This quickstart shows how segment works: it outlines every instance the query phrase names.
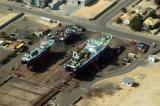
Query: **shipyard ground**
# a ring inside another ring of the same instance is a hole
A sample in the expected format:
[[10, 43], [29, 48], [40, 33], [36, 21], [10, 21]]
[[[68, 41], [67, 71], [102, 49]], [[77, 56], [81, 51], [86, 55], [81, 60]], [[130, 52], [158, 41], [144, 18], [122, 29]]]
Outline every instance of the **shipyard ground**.
[[[134, 1], [132, 0], [126, 0], [128, 1], [121, 0], [115, 8], [113, 8], [106, 12], [96, 20], [91, 22], [79, 20], [77, 20], [73, 18], [58, 16], [41, 11], [36, 11], [32, 9], [28, 9], [18, 6], [14, 4], [1, 4], [2, 8], [4, 6], [13, 8], [27, 13], [34, 14], [40, 16], [44, 16], [52, 18], [58, 19], [64, 22], [71, 23], [79, 24], [83, 25], [88, 28], [97, 30], [105, 32], [109, 32], [116, 35], [119, 39], [120, 35], [122, 37], [129, 38], [141, 41], [147, 43], [157, 42], [158, 45], [159, 41], [150, 39], [143, 37], [139, 37], [137, 34], [133, 33], [125, 32], [122, 30], [114, 29], [110, 27], [110, 24], [106, 29], [105, 25], [107, 21], [109, 22], [112, 17], [120, 11], [121, 11], [121, 8], [126, 6], [132, 3]], [[62, 92], [57, 95], [56, 98], [54, 97], [51, 99], [56, 99], [55, 101], [59, 102], [57, 103], [61, 102], [62, 106], [70, 106], [77, 98], [78, 97], [85, 93], [88, 88], [98, 80], [102, 80], [102, 79], [111, 77], [116, 76], [120, 74], [126, 73], [130, 71], [134, 68], [140, 65], [143, 65], [143, 60], [138, 59], [134, 64], [129, 67], [126, 66], [121, 69], [119, 67], [118, 70], [113, 70], [117, 68], [115, 68], [111, 71], [109, 73], [110, 68], [109, 68], [110, 66], [112, 70], [112, 66], [108, 65], [106, 67], [104, 70], [96, 74], [96, 78], [94, 80], [88, 81], [80, 81], [75, 79], [71, 79], [73, 80], [69, 83], [76, 83], [73, 85], [76, 85], [77, 88], [72, 89], [73, 87], [73, 86], [65, 84], [68, 88], [64, 87], [65, 88], [61, 90]], [[3, 79], [11, 75], [16, 72], [14, 70], [10, 70], [9, 72], [8, 68], [15, 65], [17, 61], [19, 61], [21, 56], [19, 54], [19, 57], [12, 59], [12, 63], [8, 63], [1, 68], [3, 69], [6, 65], [6, 70], [4, 71], [0, 71], [3, 72], [0, 74], [2, 80], [2, 74], [3, 76]], [[25, 73], [26, 71], [27, 76], [32, 76], [29, 78], [33, 79], [34, 74], [36, 79], [36, 75], [40, 78], [41, 73], [39, 74], [32, 72], [26, 70]], [[57, 83], [61, 82], [63, 85], [64, 81], [59, 74], [60, 78], [58, 78], [62, 80], [57, 80]], [[17, 73], [17, 77], [23, 77], [22, 75], [18, 74]], [[44, 98], [46, 98], [50, 97], [49, 94], [48, 96], [44, 96]], [[48, 73], [49, 76], [52, 76], [56, 77], [56, 75], [54, 76], [53, 74], [51, 75], [49, 75], [49, 72]], [[50, 70], [50, 74], [52, 73], [55, 73], [51, 71]], [[46, 73], [48, 71], [44, 72], [42, 73]], [[6, 73], [8, 75], [4, 76]], [[62, 78], [63, 76], [65, 74], [62, 74]], [[63, 72], [62, 70], [60, 73], [60, 75], [62, 71]], [[77, 86], [79, 85], [79, 87], [78, 88]], [[47, 76], [47, 74], [45, 74], [46, 76]], [[42, 77], [41, 77], [42, 79], [44, 78]], [[3, 94], [2, 97], [4, 94], [3, 92]]]
[[[20, 59], [24, 53], [17, 52], [17, 55], [8, 62], [0, 67], [0, 78], [3, 90], [6, 86], [7, 88], [3, 93], [0, 93], [1, 96], [7, 92], [6, 90], [9, 89], [12, 91], [13, 87], [16, 91], [14, 91], [20, 95], [19, 93], [24, 93], [28, 94], [31, 90], [34, 98], [27, 98], [25, 99], [18, 95], [17, 99], [22, 99], [22, 103], [24, 102], [26, 106], [30, 104], [34, 105], [41, 101], [41, 98], [46, 98], [47, 100], [43, 102], [45, 103], [51, 98], [53, 103], [54, 102], [61, 106], [65, 106], [70, 105], [70, 101], [67, 102], [65, 100], [70, 94], [70, 100], [72, 100], [76, 98], [75, 92], [79, 91], [78, 94], [81, 95], [85, 88], [87, 88], [96, 79], [103, 76], [97, 74], [103, 70], [104, 73], [111, 73], [115, 70], [124, 67], [122, 60], [127, 56], [129, 52], [135, 52], [134, 50], [135, 46], [130, 39], [121, 39], [114, 37], [112, 41], [109, 46], [101, 57], [96, 61], [89, 66], [85, 68], [83, 72], [80, 73], [73, 77], [69, 73], [64, 71], [63, 65], [72, 55], [72, 51], [84, 45], [86, 39], [91, 38], [97, 38], [100, 32], [91, 31], [87, 31], [83, 37], [82, 35], [82, 39], [72, 44], [68, 45], [62, 42], [56, 42], [56, 45], [52, 49], [53, 53], [40, 63], [33, 66], [32, 69], [27, 69], [26, 66], [20, 63]], [[9, 33], [13, 32], [18, 34], [20, 39], [27, 40], [20, 36], [27, 31], [31, 32], [43, 30], [43, 28], [51, 28], [48, 26], [41, 26], [42, 24], [36, 22], [25, 16], [24, 16], [8, 26], [3, 29], [3, 31]], [[21, 82], [27, 82], [28, 86], [34, 86], [41, 85], [42, 87], [46, 87], [47, 91], [46, 89], [41, 95], [41, 93], [37, 95], [36, 90], [32, 90], [28, 88], [21, 86], [20, 88], [16, 86], [9, 85], [8, 84], [10, 81], [16, 83], [14, 79], [9, 77], [13, 76]], [[33, 45], [29, 45], [30, 49], [37, 47], [39, 45], [40, 37], [33, 39]], [[9, 105], [14, 103], [15, 99], [8, 101], [1, 99], [2, 103], [7, 103], [4, 105]], [[13, 98], [8, 95], [12, 95], [14, 97], [15, 93], [8, 93], [4, 98]], [[51, 95], [47, 95], [50, 91], [58, 93]], [[117, 51], [120, 46], [122, 51], [117, 55]], [[16, 106], [21, 105], [21, 102], [17, 101]], [[53, 28], [53, 32], [59, 29], [59, 28]], [[21, 89], [21, 91], [17, 91], [16, 89]], [[7, 87], [12, 86], [12, 88]], [[130, 64], [126, 64], [126, 66]]]
[[[57, 90], [60, 92], [52, 97], [52, 95], [51, 94], [51, 98], [54, 99], [53, 101], [61, 106], [66, 105], [68, 105], [66, 101], [64, 101], [67, 96], [68, 98], [68, 95], [72, 95], [80, 89], [81, 89], [83, 93], [83, 84], [86, 83], [91, 84], [90, 82], [94, 81], [97, 77], [102, 77], [98, 74], [101, 70], [105, 69], [105, 73], [111, 72], [124, 66], [122, 62], [123, 58], [126, 57], [129, 52], [133, 52], [133, 47], [134, 49], [135, 45], [131, 43], [131, 41], [127, 39], [119, 39], [115, 37], [113, 39], [111, 43], [110, 44], [110, 48], [108, 48], [101, 58], [94, 63], [90, 63], [92, 64], [83, 70], [85, 71], [72, 78], [69, 73], [64, 71], [63, 66], [63, 65], [70, 57], [73, 50], [77, 49], [77, 47], [82, 47], [87, 38], [96, 38], [101, 33], [92, 31], [88, 31], [84, 34], [87, 35], [81, 40], [74, 43], [75, 44], [67, 45], [62, 42], [57, 42], [54, 48], [52, 48], [53, 52], [48, 58], [39, 64], [35, 65], [31, 70], [27, 69], [26, 66], [20, 64], [20, 58], [22, 57], [23, 53], [18, 53], [16, 57], [15, 57], [10, 61], [4, 65], [0, 68], [2, 74], [0, 75], [2, 86], [9, 86], [3, 82], [7, 82], [7, 78], [10, 78], [10, 76], [18, 77], [19, 80], [25, 81], [44, 86], [51, 89], [45, 91], [39, 98], [44, 97], [49, 99], [50, 97], [50, 96], [47, 95], [46, 97], [44, 95], [49, 93], [52, 88]], [[17, 31], [16, 33], [21, 33], [17, 30], [23, 31], [26, 31], [24, 27], [28, 27], [26, 26], [20, 26], [18, 25], [24, 21], [24, 19], [23, 18], [12, 24], [4, 29], [3, 31]], [[33, 45], [29, 47], [34, 48], [39, 44], [39, 40], [35, 40]], [[120, 54], [115, 53], [119, 47], [123, 47]], [[10, 67], [18, 67], [18, 69], [14, 70], [15, 69], [11, 70]], [[9, 102], [5, 105], [9, 105], [15, 100]], [[34, 104], [36, 102], [28, 102], [25, 104], [30, 103]], [[25, 90], [25, 86], [20, 88]], [[15, 25], [16, 25], [15, 29], [13, 29], [14, 24]], [[71, 99], [75, 99], [73, 95]], [[21, 30], [18, 28], [24, 28]], [[8, 80], [8, 81], [12, 80], [12, 78]], [[31, 89], [27, 89], [28, 92]], [[2, 93], [3, 95], [6, 91]], [[12, 94], [7, 94], [10, 95], [14, 95]], [[12, 30], [10, 29], [12, 26]], [[36, 97], [36, 101], [38, 101], [37, 99]], [[3, 104], [3, 100], [2, 98], [2, 102]], [[34, 24], [33, 21], [32, 24]], [[97, 63], [102, 63], [100, 64]], [[25, 99], [24, 102], [26, 101]], [[17, 103], [16, 106], [18, 105]]]

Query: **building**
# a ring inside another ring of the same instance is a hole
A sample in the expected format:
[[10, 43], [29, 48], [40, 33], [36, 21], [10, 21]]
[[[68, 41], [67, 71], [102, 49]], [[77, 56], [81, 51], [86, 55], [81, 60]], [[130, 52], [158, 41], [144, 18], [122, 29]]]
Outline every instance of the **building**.
[[47, 5], [52, 9], [58, 9], [60, 5], [61, 5], [66, 1], [64, 0], [53, 0], [52, 2]]
[[128, 85], [126, 86], [133, 87], [134, 85], [135, 84], [136, 84], [135, 80], [131, 78], [127, 77], [125, 77], [122, 82], [123, 85]]
[[154, 13], [155, 15], [155, 10], [149, 7], [147, 8], [140, 9], [142, 10], [138, 12], [135, 13], [141, 14], [139, 15], [143, 16], [143, 18], [144, 20], [151, 16], [153, 16]]
[[130, 21], [135, 17], [138, 15], [136, 13], [128, 12], [123, 15], [119, 17], [121, 19], [122, 23], [122, 24], [127, 25], [129, 25]]
[[159, 27], [160, 21], [160, 19], [157, 18], [155, 19], [151, 17], [147, 18], [143, 23], [143, 30], [148, 30], [156, 28], [158, 25]]
[[85, 6], [92, 2], [93, 1], [95, 0], [15, 0], [16, 2], [20, 2], [26, 4], [28, 6], [34, 6], [42, 8], [45, 7], [49, 6], [50, 7], [54, 9], [59, 7], [59, 6], [65, 2], [67, 2], [69, 4], [77, 5], [81, 5]]
[[31, 0], [23, 0], [23, 3], [26, 5], [30, 6], [31, 4]]
[[160, 9], [159, 7], [156, 11], [156, 15], [160, 18]]
[[15, 2], [22, 3], [24, 1], [22, 0], [15, 0]]
[[157, 53], [153, 55], [149, 55], [147, 58], [148, 61], [151, 62], [155, 63], [156, 62], [160, 62], [160, 53]]
[[67, 3], [78, 5], [82, 5], [85, 6], [94, 1], [95, 0], [67, 0]]
[[42, 8], [48, 6], [49, 0], [23, 0], [23, 3], [29, 6], [34, 6]]
[[148, 61], [151, 62], [156, 63], [154, 62], [159, 62], [160, 60], [160, 56], [156, 55], [149, 55], [147, 58]]
[[31, 0], [32, 2], [30, 3], [34, 6], [42, 8], [48, 6], [48, 0]]

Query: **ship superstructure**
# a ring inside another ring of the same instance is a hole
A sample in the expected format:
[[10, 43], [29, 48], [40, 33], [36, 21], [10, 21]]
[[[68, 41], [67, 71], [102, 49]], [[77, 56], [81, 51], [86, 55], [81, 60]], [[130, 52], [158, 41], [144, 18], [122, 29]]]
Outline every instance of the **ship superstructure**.
[[109, 43], [112, 39], [112, 35], [107, 33], [102, 33], [104, 34], [101, 34], [99, 38], [95, 39], [89, 39], [84, 47], [85, 48], [80, 49], [82, 50], [74, 51], [73, 54], [72, 58], [69, 61], [64, 64], [64, 67], [66, 71], [69, 71], [75, 73], [73, 72], [77, 72], [79, 71], [90, 63], [94, 61], [97, 57], [101, 55], [108, 45]]

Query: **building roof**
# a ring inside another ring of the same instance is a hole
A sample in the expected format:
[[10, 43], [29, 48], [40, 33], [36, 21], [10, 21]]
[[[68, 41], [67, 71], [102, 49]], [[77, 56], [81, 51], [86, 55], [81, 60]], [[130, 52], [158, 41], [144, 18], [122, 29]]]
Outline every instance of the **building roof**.
[[147, 57], [154, 58], [160, 60], [160, 56], [158, 55], [150, 55]]
[[129, 12], [126, 13], [120, 17], [122, 20], [130, 20], [134, 18], [137, 14]]
[[159, 7], [156, 11], [157, 16], [159, 16], [160, 18], [160, 9]]
[[145, 15], [150, 12], [154, 11], [156, 10], [150, 7], [146, 7], [146, 8], [139, 6], [137, 6], [137, 9], [136, 7], [134, 11], [139, 14], [144, 15]]
[[143, 23], [143, 24], [148, 25], [154, 26], [155, 25], [160, 22], [160, 20], [156, 18], [157, 19], [155, 19], [151, 17], [147, 18]]
[[130, 84], [134, 84], [135, 82], [135, 80], [131, 78], [127, 77], [126, 76], [123, 80], [124, 83]]

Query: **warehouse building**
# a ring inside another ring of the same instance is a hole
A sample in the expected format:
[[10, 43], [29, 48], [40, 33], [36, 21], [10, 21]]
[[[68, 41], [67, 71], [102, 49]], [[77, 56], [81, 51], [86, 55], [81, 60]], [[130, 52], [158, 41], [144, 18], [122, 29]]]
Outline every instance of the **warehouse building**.
[[29, 6], [34, 6], [42, 8], [48, 6], [48, 2], [51, 0], [23, 0], [23, 3]]
[[95, 0], [67, 0], [68, 3], [77, 5], [81, 5], [85, 6], [94, 1]]
[[17, 2], [22, 2], [26, 5], [31, 6], [40, 7], [41, 8], [49, 6], [50, 7], [55, 7], [60, 5], [65, 2], [67, 2], [67, 4], [80, 5], [85, 6], [94, 1], [95, 0], [14, 0]]

